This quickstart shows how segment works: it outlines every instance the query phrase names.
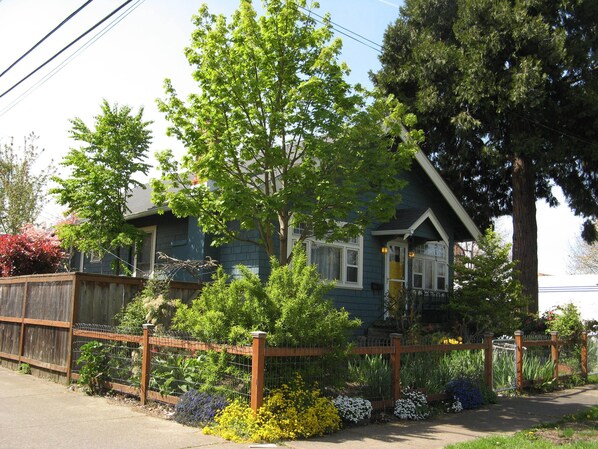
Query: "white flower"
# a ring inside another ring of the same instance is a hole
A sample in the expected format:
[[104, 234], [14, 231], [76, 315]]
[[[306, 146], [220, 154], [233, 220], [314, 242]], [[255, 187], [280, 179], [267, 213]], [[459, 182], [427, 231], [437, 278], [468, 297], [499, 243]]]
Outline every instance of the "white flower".
[[356, 423], [364, 419], [368, 419], [371, 417], [372, 407], [371, 402], [362, 398], [351, 398], [347, 396], [340, 395], [332, 401], [339, 412], [339, 414], [342, 419]]
[[394, 414], [400, 419], [409, 420], [422, 420], [428, 418], [430, 414], [430, 412], [426, 396], [424, 394], [407, 388], [403, 392], [403, 397], [395, 402]]

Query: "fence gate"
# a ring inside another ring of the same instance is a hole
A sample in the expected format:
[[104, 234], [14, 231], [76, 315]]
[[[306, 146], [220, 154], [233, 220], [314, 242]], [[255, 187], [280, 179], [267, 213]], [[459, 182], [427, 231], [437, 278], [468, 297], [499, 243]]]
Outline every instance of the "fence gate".
[[493, 365], [492, 369], [493, 377], [493, 389], [497, 392], [512, 390], [517, 389], [516, 362], [516, 347], [515, 340], [511, 338], [500, 339], [493, 339]]

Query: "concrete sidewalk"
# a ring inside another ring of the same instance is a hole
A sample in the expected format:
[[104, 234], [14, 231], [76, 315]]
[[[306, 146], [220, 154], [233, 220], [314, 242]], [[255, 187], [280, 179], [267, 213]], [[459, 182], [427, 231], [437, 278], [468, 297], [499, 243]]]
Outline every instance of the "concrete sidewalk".
[[[203, 435], [199, 430], [183, 426], [174, 422], [140, 413], [133, 408], [116, 404], [103, 397], [93, 397], [67, 390], [66, 386], [0, 368], [0, 449], [50, 449], [101, 448], [112, 449], [127, 448], [158, 449], [209, 448], [220, 449], [247, 447], [251, 444], [235, 444], [216, 437]], [[284, 446], [295, 449], [322, 449], [337, 447], [378, 449], [405, 448], [442, 448], [449, 444], [498, 433], [511, 433], [531, 427], [541, 422], [550, 422], [598, 403], [598, 386], [592, 385], [565, 391], [529, 397], [502, 399], [498, 404], [479, 410], [447, 415], [425, 422], [400, 422], [351, 428], [325, 437], [301, 441], [285, 442]]]

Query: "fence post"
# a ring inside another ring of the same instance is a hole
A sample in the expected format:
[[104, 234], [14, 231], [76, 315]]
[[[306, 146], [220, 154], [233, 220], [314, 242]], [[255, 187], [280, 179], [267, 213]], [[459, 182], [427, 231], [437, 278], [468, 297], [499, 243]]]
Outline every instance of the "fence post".
[[519, 393], [523, 393], [523, 373], [522, 369], [523, 363], [523, 331], [518, 330], [514, 333], [516, 348], [516, 387]]
[[559, 378], [559, 367], [558, 369], [559, 361], [558, 338], [558, 331], [550, 331], [551, 339], [551, 359], [554, 365], [553, 376], [555, 380]]
[[401, 362], [401, 346], [402, 334], [393, 333], [389, 335], [391, 339], [391, 344], [393, 351], [391, 354], [392, 380], [392, 393], [393, 401], [400, 399], [401, 395], [401, 384], [400, 380]]
[[484, 349], [484, 377], [486, 386], [489, 390], [493, 389], [493, 342], [493, 332], [486, 332], [483, 337]]
[[251, 408], [255, 413], [263, 404], [264, 379], [265, 375], [265, 349], [267, 332], [257, 331], [251, 333], [253, 338], [252, 347], [252, 367], [251, 390]]
[[588, 332], [584, 330], [581, 334], [581, 374], [584, 379], [587, 379], [588, 373], [588, 362], [587, 358], [588, 352]]
[[145, 406], [149, 384], [151, 364], [151, 349], [149, 339], [155, 325], [147, 323], [149, 324], [143, 324], [142, 353], [142, 370], [141, 375], [140, 398], [141, 404]]

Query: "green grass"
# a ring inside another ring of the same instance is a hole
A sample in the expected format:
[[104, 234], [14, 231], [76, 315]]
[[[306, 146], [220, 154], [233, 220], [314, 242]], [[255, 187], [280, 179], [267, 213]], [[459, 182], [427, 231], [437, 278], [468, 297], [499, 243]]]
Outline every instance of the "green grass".
[[494, 436], [447, 446], [446, 449], [478, 449], [501, 448], [532, 449], [574, 448], [583, 449], [598, 449], [598, 405], [574, 415], [564, 417], [561, 421], [541, 426], [530, 430], [519, 432], [511, 436]]

